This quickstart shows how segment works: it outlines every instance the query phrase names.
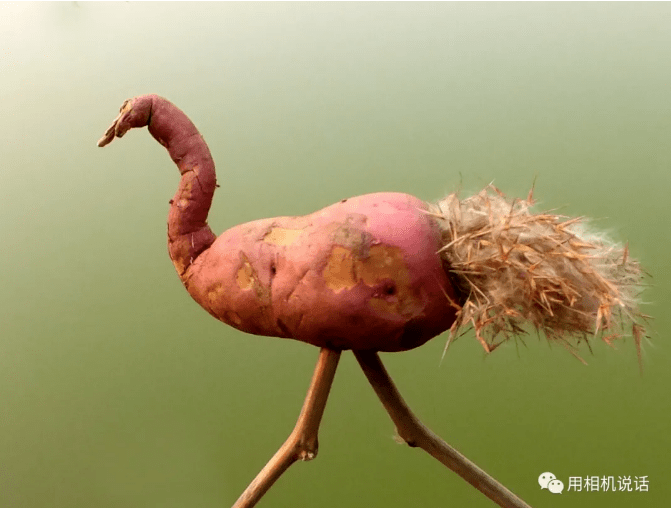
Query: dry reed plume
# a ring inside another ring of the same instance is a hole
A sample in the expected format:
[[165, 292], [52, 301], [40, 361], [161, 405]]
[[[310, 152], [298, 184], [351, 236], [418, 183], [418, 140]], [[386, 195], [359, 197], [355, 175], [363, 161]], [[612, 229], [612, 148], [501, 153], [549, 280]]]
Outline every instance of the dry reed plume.
[[509, 200], [492, 184], [477, 194], [462, 200], [453, 192], [430, 209], [441, 226], [445, 245], [440, 251], [448, 265], [460, 299], [449, 303], [457, 309], [457, 318], [450, 330], [448, 345], [464, 326], [473, 325], [477, 339], [488, 353], [511, 337], [518, 337], [525, 332], [525, 324], [530, 323], [550, 340], [559, 342], [578, 358], [574, 345], [598, 334], [609, 346], [614, 339], [632, 334], [640, 359], [640, 343], [645, 330], [641, 322], [647, 317], [638, 309], [638, 295], [642, 286], [643, 271], [637, 261], [629, 257], [627, 248], [610, 241], [603, 235], [588, 232], [584, 226], [584, 217], [570, 218], [549, 212], [531, 213], [533, 188], [526, 199]]

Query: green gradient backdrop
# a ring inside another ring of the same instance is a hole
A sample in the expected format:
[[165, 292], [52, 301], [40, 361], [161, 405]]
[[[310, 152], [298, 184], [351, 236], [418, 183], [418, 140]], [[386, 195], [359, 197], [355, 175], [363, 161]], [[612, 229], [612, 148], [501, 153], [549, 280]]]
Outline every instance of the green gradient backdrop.
[[[445, 336], [411, 352], [384, 357], [404, 396], [430, 427], [536, 507], [663, 507], [671, 500], [669, 369], [669, 194], [671, 183], [671, 4], [650, 4], [384, 4], [135, 4], [0, 4], [0, 213], [2, 230], [0, 313], [0, 508], [228, 507], [293, 428], [318, 350], [293, 341], [247, 336], [217, 323], [188, 298], [166, 254], [165, 221], [178, 174], [163, 149], [145, 132], [135, 132], [103, 151], [94, 146], [125, 98], [154, 91], [171, 99], [189, 114], [210, 144], [222, 182], [209, 221], [216, 231], [259, 217], [307, 213], [345, 197], [375, 191], [404, 191], [431, 201], [459, 187], [473, 192], [492, 180], [510, 195], [524, 195], [536, 176], [536, 194], [544, 207], [597, 217], [599, 225], [624, 242], [654, 276], [645, 311], [655, 317], [653, 342], [645, 346], [645, 373], [640, 377], [632, 343], [621, 344], [616, 351], [596, 343], [587, 368], [560, 349], [532, 339], [518, 352], [512, 343], [486, 358], [472, 334], [457, 341], [439, 367]], [[394, 507], [491, 506], [486, 498], [425, 454], [393, 443], [393, 427], [349, 353], [343, 357], [323, 424], [319, 459], [292, 467], [261, 503], [263, 507]], [[650, 492], [550, 494], [538, 488], [537, 476], [548, 469], [565, 482], [577, 475], [648, 475]]]

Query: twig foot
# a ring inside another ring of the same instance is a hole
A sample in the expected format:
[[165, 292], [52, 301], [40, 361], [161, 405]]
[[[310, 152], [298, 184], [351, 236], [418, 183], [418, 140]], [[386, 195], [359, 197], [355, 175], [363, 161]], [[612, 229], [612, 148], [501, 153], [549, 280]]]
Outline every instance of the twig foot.
[[381, 361], [377, 353], [373, 351], [353, 351], [367, 378], [396, 426], [398, 434], [409, 446], [421, 448], [456, 473], [489, 498], [503, 508], [531, 508], [529, 505], [430, 430], [414, 415], [403, 399]]
[[340, 351], [322, 348], [302, 410], [295, 427], [285, 442], [236, 501], [232, 508], [250, 508], [254, 506], [282, 474], [297, 460], [307, 461], [315, 458], [318, 451], [318, 431], [321, 420], [340, 356]]

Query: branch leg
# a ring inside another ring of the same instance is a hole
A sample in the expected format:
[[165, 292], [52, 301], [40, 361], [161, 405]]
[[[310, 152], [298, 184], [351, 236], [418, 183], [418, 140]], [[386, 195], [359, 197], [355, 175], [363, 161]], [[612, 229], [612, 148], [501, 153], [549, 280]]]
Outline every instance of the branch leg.
[[409, 446], [421, 448], [460, 476], [478, 490], [500, 506], [506, 508], [531, 508], [529, 505], [443, 440], [429, 429], [414, 415], [401, 396], [381, 361], [377, 353], [373, 351], [353, 351], [367, 378], [396, 426], [399, 435]]
[[316, 457], [318, 449], [318, 431], [340, 356], [340, 351], [322, 347], [319, 357], [303, 407], [295, 427], [285, 442], [236, 501], [232, 508], [252, 508], [270, 488], [279, 477], [297, 460], [307, 461]]

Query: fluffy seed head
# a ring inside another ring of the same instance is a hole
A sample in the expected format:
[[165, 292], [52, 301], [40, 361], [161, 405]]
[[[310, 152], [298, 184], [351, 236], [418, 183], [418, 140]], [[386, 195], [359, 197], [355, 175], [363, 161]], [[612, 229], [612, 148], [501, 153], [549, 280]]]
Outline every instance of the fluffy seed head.
[[631, 334], [634, 338], [640, 358], [640, 342], [645, 332], [642, 322], [646, 317], [638, 309], [638, 298], [642, 285], [643, 272], [638, 262], [628, 255], [628, 249], [611, 241], [604, 235], [588, 232], [583, 217], [571, 218], [548, 212], [532, 213], [532, 192], [524, 199], [509, 200], [492, 184], [479, 193], [462, 200], [454, 192], [429, 209], [442, 228], [444, 245], [440, 252], [448, 265], [459, 299], [449, 303], [457, 309], [457, 317], [451, 329], [448, 343], [454, 339], [462, 328], [471, 325], [484, 349], [489, 352], [508, 339], [525, 333], [526, 324], [530, 323], [550, 340], [562, 342], [576, 357], [575, 344], [599, 335], [609, 346], [614, 339]]

